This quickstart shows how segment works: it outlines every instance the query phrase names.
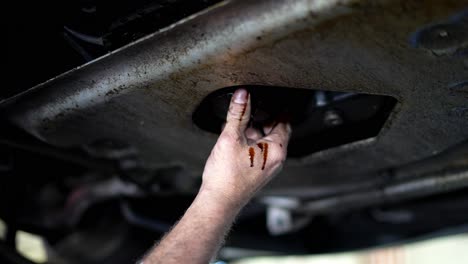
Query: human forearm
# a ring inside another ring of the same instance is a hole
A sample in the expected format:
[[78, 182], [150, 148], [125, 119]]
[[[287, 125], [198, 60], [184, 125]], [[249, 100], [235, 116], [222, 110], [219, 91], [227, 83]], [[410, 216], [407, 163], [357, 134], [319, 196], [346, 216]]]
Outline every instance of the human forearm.
[[208, 263], [219, 248], [223, 242], [224, 238], [236, 216], [241, 208], [241, 205], [232, 202], [224, 197], [220, 194], [216, 194], [211, 191], [202, 188], [194, 201], [177, 225], [172, 229], [155, 249], [143, 259], [143, 264], [170, 263]]

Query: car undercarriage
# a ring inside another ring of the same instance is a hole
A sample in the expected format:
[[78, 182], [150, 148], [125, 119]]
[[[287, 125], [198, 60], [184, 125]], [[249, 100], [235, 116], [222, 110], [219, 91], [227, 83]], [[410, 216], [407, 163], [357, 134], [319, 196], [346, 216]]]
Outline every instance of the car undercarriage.
[[7, 84], [0, 92], [0, 187], [0, 218], [8, 225], [5, 237], [0, 244], [1, 263], [31, 263], [15, 251], [15, 235], [20, 230], [39, 235], [47, 242], [48, 263], [126, 263], [135, 261], [179, 219], [198, 191], [205, 161], [221, 130], [231, 95], [237, 87], [246, 88], [252, 95], [251, 127], [261, 127], [286, 112], [290, 116], [293, 130], [284, 169], [242, 211], [218, 258], [226, 260], [261, 254], [307, 254], [353, 250], [466, 231], [468, 227], [468, 95], [468, 0], [440, 0], [296, 0], [221, 1], [217, 0], [139, 0], [121, 3], [103, 0], [76, 0], [65, 3], [9, 3], [12, 13], [7, 24]]

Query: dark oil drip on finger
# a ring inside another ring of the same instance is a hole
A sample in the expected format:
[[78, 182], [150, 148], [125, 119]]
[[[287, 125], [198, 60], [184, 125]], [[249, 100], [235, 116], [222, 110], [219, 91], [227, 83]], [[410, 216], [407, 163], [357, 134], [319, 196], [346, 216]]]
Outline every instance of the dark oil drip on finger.
[[260, 149], [262, 154], [263, 152], [263, 143], [257, 143], [257, 145]]
[[263, 161], [262, 170], [264, 170], [266, 163], [268, 155], [268, 143], [264, 143], [263, 146]]
[[240, 116], [239, 121], [242, 121], [244, 115], [246, 111], [247, 106], [249, 97], [251, 95], [247, 94], [247, 98], [246, 102], [247, 101], [244, 105]]
[[257, 143], [257, 145], [260, 149], [262, 154], [263, 154], [263, 161], [262, 170], [264, 170], [266, 163], [268, 155], [268, 143]]
[[255, 166], [254, 165], [254, 161], [255, 151], [253, 147], [250, 147], [249, 150], [250, 166], [251, 167]]

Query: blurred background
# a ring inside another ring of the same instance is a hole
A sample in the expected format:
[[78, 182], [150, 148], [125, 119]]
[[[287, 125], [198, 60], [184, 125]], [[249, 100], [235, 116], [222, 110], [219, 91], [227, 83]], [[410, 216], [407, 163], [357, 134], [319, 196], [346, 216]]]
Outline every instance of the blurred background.
[[[265, 264], [269, 263], [280, 264], [297, 264], [301, 263], [314, 264], [404, 264], [409, 263], [413, 264], [468, 263], [468, 233], [447, 236], [406, 243], [406, 244], [382, 247], [366, 250], [342, 253], [296, 256], [262, 256], [250, 257], [235, 261], [232, 261], [227, 264]], [[17, 232], [16, 245], [17, 249], [23, 256], [32, 261], [38, 263], [44, 263], [48, 261], [47, 254], [47, 245], [40, 237], [26, 232]], [[5, 235], [5, 224], [0, 220], [0, 239]], [[215, 264], [225, 264], [225, 262], [220, 261]], [[266, 252], [263, 254], [270, 254]]]
[[401, 245], [374, 249], [349, 253], [320, 255], [312, 256], [297, 256], [275, 257], [256, 257], [233, 262], [231, 263], [240, 264], [264, 264], [268, 263], [283, 264], [296, 264], [300, 263], [317, 264], [404, 264], [408, 263], [415, 264], [456, 263], [468, 263], [468, 251], [466, 250], [468, 245], [468, 234], [449, 236]]

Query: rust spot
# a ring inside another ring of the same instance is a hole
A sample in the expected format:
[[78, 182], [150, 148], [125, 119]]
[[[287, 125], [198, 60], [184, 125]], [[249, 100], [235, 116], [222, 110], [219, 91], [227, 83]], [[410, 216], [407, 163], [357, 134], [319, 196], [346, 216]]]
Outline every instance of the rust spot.
[[250, 147], [249, 150], [250, 166], [251, 167], [255, 166], [254, 165], [254, 163], [255, 151], [253, 147]]

